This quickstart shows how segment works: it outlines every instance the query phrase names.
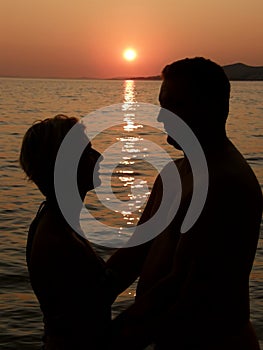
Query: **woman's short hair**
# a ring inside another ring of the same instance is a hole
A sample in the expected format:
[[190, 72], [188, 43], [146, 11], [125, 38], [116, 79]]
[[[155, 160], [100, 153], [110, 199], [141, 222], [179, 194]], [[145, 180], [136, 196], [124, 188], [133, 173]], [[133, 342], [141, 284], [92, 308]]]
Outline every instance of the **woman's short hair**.
[[60, 146], [64, 138], [70, 129], [78, 122], [77, 118], [59, 114], [54, 117], [35, 122], [27, 131], [24, 136], [22, 143], [19, 160], [22, 168], [26, 174], [29, 180], [34, 182], [45, 196], [53, 196], [54, 192], [54, 168], [57, 154]]

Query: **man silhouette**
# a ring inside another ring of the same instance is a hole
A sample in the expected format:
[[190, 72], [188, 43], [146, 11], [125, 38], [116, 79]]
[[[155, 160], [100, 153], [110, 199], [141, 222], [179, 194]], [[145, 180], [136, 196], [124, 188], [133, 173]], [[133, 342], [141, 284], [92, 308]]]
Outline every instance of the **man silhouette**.
[[[207, 198], [202, 212], [195, 224], [184, 234], [180, 233], [181, 225], [189, 207], [193, 191], [193, 177], [190, 163], [186, 156], [176, 161], [182, 184], [182, 193], [180, 207], [170, 225], [157, 237], [152, 241], [136, 247], [118, 250], [108, 261], [108, 266], [115, 272], [119, 282], [118, 292], [122, 291], [139, 276], [135, 303], [113, 321], [114, 335], [113, 339], [114, 349], [142, 349], [150, 343], [155, 343], [158, 350], [182, 349], [186, 350], [250, 350], [259, 349], [258, 341], [249, 319], [249, 278], [256, 252], [262, 211], [262, 194], [257, 180], [251, 168], [226, 135], [225, 126], [229, 110], [230, 84], [222, 68], [212, 61], [200, 57], [176, 61], [163, 69], [163, 80], [159, 97], [161, 106], [176, 114], [192, 129], [202, 148], [207, 162], [209, 177]], [[145, 222], [155, 213], [162, 199], [162, 179], [158, 175], [140, 223]], [[167, 142], [177, 148], [181, 148], [172, 137], [168, 135]], [[169, 132], [167, 121], [160, 112], [159, 120], [164, 122], [165, 129]], [[194, 184], [198, 186], [202, 179]]]

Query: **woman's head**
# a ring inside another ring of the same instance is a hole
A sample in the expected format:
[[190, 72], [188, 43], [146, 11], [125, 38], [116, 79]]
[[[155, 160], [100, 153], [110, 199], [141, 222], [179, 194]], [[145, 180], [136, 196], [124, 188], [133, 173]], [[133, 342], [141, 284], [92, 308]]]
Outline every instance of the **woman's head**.
[[[78, 119], [74, 117], [68, 117], [62, 114], [59, 114], [53, 118], [49, 118], [35, 123], [29, 128], [24, 136], [21, 148], [20, 157], [20, 165], [25, 172], [29, 179], [35, 183], [43, 194], [47, 197], [54, 197], [54, 170], [57, 154], [60, 146], [64, 138], [69, 131], [78, 121]], [[91, 154], [89, 145], [87, 146], [88, 152], [85, 151], [80, 160], [79, 168], [82, 172], [78, 171], [78, 177], [79, 191], [84, 192], [90, 190], [92, 186], [89, 182], [92, 181], [92, 175], [95, 164], [92, 164], [99, 158], [100, 154], [94, 150], [95, 153]], [[83, 177], [84, 169], [91, 176], [86, 177], [87, 184], [84, 191], [85, 182], [84, 180], [86, 173]]]

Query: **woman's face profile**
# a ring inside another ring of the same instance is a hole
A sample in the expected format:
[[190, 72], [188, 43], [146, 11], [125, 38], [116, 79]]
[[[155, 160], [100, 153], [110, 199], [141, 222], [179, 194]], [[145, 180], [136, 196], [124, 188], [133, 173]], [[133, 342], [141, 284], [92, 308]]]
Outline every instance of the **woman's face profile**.
[[89, 191], [99, 186], [101, 182], [99, 175], [99, 164], [103, 159], [102, 155], [96, 150], [92, 146], [91, 142], [89, 142], [82, 155], [79, 163], [78, 172], [78, 178], [79, 190], [84, 194]]

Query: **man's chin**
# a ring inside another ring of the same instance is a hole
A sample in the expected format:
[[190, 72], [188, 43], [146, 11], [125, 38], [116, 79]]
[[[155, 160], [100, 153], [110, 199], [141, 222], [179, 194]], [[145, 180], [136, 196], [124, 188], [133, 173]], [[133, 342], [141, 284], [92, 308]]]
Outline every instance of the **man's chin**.
[[179, 150], [182, 150], [181, 146], [171, 137], [168, 135], [167, 138], [167, 143], [169, 143], [171, 145], [175, 148]]

